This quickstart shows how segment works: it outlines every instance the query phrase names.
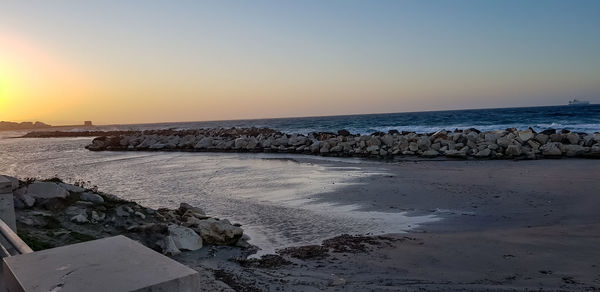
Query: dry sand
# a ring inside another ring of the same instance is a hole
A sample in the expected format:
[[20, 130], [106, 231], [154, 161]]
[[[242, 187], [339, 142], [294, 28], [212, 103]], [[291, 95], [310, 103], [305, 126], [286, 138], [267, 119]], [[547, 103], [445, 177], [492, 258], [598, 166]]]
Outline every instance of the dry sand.
[[[224, 248], [187, 254], [177, 259], [197, 269], [216, 271], [216, 276], [236, 290], [305, 291], [329, 290], [350, 291], [462, 290], [507, 291], [519, 290], [569, 291], [600, 290], [600, 163], [595, 160], [564, 159], [560, 160], [515, 161], [405, 161], [389, 163], [365, 162], [361, 167], [385, 167], [390, 175], [362, 177], [362, 184], [352, 185], [333, 193], [321, 195], [318, 200], [361, 204], [367, 210], [407, 211], [413, 214], [433, 213], [442, 216], [443, 220], [423, 226], [409, 233], [392, 235], [362, 244], [367, 250], [355, 249], [339, 252], [329, 249], [323, 257], [299, 259], [289, 255], [243, 266], [223, 259], [239, 255], [236, 250]], [[341, 165], [345, 162], [328, 162]], [[281, 264], [287, 260], [292, 264]]]

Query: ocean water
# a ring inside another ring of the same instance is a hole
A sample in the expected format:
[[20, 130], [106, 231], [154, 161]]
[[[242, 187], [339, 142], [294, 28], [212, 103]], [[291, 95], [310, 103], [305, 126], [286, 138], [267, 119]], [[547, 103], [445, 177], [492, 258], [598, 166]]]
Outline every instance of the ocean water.
[[103, 129], [166, 129], [170, 128], [183, 129], [222, 127], [267, 127], [288, 133], [333, 132], [342, 129], [346, 129], [353, 133], [368, 134], [379, 131], [386, 132], [390, 130], [407, 131], [414, 131], [420, 133], [434, 132], [441, 129], [451, 130], [458, 129], [476, 128], [480, 130], [497, 130], [511, 128], [526, 129], [530, 127], [537, 131], [553, 128], [589, 133], [600, 132], [600, 105], [591, 105], [587, 106], [556, 106], [463, 110], [418, 112], [315, 117], [267, 119], [173, 123], [166, 123], [135, 125], [124, 125], [104, 126]]
[[368, 234], [400, 233], [416, 227], [423, 223], [439, 220], [436, 214], [411, 216], [403, 212], [391, 212], [387, 210], [370, 210], [364, 206], [338, 201], [327, 201], [319, 200], [321, 194], [343, 191], [345, 187], [359, 183], [360, 179], [375, 176], [388, 175], [384, 163], [366, 166], [358, 159], [323, 158], [297, 155], [233, 153], [138, 152], [91, 152], [83, 147], [91, 142], [91, 138], [0, 138], [0, 173], [21, 178], [35, 177], [42, 178], [59, 177], [68, 182], [84, 181], [97, 186], [100, 190], [154, 208], [166, 207], [175, 209], [182, 201], [203, 208], [209, 215], [243, 224], [244, 232], [251, 237], [250, 242], [262, 248], [258, 255], [272, 252], [277, 249], [289, 246], [320, 243], [322, 240], [346, 233], [355, 234]]

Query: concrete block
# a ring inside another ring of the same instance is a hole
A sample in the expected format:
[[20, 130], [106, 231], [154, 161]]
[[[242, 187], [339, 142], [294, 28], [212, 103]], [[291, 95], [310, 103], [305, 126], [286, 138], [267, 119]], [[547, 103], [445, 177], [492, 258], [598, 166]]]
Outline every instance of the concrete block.
[[62, 292], [77, 291], [150, 291], [154, 292], [163, 291], [202, 291], [203, 289], [198, 273], [194, 270], [150, 249], [124, 236], [116, 236], [37, 252], [9, 257], [3, 259], [3, 277], [6, 288], [9, 292], [26, 291], [58, 291]]
[[12, 193], [12, 182], [5, 177], [0, 175], [0, 194], [5, 193]]

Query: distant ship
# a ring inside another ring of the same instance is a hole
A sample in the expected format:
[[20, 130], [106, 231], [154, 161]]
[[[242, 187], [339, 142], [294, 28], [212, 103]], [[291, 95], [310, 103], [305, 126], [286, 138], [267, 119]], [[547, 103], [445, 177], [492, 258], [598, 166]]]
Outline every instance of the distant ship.
[[585, 106], [590, 104], [590, 102], [589, 101], [585, 101], [576, 99], [572, 99], [574, 100], [569, 101], [569, 106]]

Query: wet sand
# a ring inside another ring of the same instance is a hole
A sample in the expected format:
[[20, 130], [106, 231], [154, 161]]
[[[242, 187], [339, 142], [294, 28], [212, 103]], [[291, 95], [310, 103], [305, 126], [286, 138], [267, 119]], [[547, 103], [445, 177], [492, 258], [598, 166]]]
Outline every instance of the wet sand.
[[[425, 224], [408, 233], [389, 235], [392, 239], [380, 240], [378, 244], [365, 244], [367, 250], [340, 252], [329, 250], [326, 257], [298, 259], [284, 254], [283, 259], [292, 262], [286, 265], [275, 264], [269, 268], [245, 267], [223, 259], [235, 256], [237, 251], [224, 249], [189, 254], [179, 260], [198, 269], [216, 271], [217, 277], [238, 290], [294, 290], [301, 291], [324, 290], [354, 291], [457, 290], [537, 290], [552, 291], [559, 290], [576, 291], [600, 289], [600, 181], [598, 177], [600, 166], [595, 160], [568, 160], [520, 161], [416, 161], [388, 163], [364, 162], [361, 167], [384, 167], [389, 174], [359, 178], [361, 184], [353, 184], [330, 193], [319, 195], [318, 201], [358, 204], [365, 210], [398, 212], [405, 211], [415, 215], [434, 214], [444, 219]], [[344, 162], [328, 162], [342, 166]]]

